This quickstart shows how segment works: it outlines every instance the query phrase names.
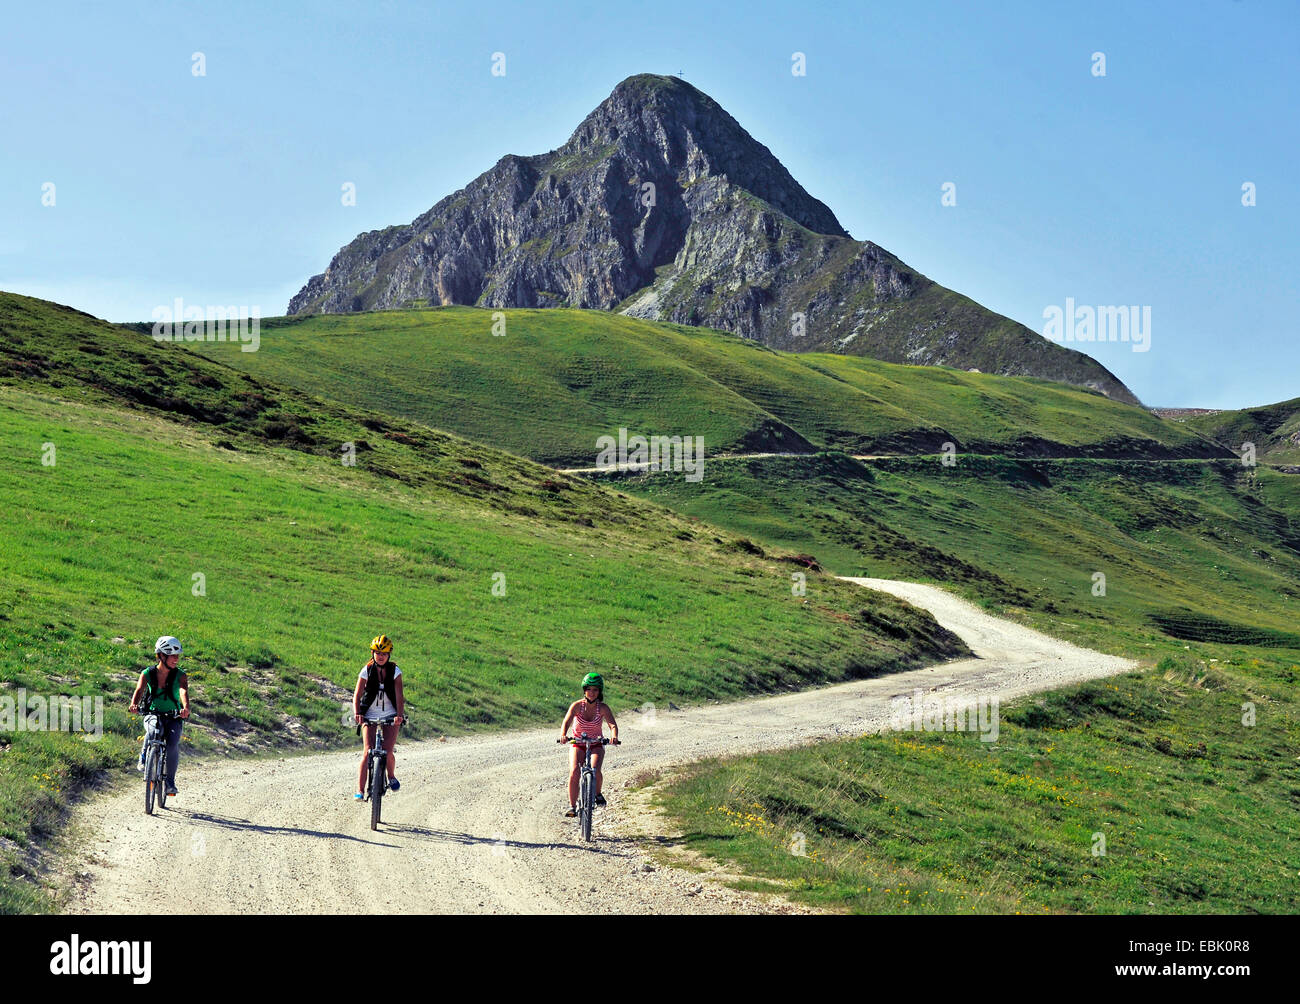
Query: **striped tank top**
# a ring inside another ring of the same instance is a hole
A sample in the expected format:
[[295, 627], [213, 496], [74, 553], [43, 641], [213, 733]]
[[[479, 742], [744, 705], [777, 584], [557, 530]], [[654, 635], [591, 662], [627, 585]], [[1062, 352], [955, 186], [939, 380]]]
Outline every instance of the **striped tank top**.
[[599, 739], [602, 735], [602, 716], [599, 702], [593, 705], [585, 699], [579, 703], [573, 726], [573, 736], [578, 739], [584, 734], [593, 739]]

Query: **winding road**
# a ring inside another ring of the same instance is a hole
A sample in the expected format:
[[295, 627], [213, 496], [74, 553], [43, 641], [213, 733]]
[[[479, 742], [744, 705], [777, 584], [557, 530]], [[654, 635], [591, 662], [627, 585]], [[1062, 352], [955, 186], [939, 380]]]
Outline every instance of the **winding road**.
[[876, 579], [850, 579], [862, 586], [890, 592], [926, 609], [965, 640], [977, 657], [869, 680], [785, 695], [679, 710], [620, 711], [623, 746], [610, 747], [605, 761], [609, 808], [596, 813], [596, 842], [581, 844], [573, 820], [564, 818], [567, 753], [555, 743], [557, 726], [541, 730], [398, 744], [398, 772], [404, 787], [384, 800], [384, 822], [378, 832], [369, 829], [369, 804], [351, 801], [359, 751], [268, 759], [216, 759], [181, 763], [179, 795], [153, 817], [143, 814], [140, 784], [123, 782], [79, 805], [72, 823], [81, 850], [67, 863], [72, 890], [65, 908], [76, 913], [350, 913], [401, 910], [407, 913], [561, 913], [566, 911], [682, 914], [788, 912], [793, 907], [778, 898], [737, 892], [681, 869], [651, 864], [644, 835], [655, 823], [623, 786], [637, 774], [719, 754], [753, 752], [881, 730], [890, 722], [890, 698], [919, 688], [938, 697], [1007, 699], [1133, 669], [1131, 661], [1082, 649], [990, 615], [937, 587]]

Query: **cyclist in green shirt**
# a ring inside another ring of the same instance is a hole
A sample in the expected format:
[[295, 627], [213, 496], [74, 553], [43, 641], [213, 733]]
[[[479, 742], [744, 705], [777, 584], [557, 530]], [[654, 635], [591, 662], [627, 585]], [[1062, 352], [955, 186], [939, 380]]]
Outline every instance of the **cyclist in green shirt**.
[[[163, 732], [167, 747], [165, 786], [167, 797], [178, 795], [175, 782], [183, 720], [190, 716], [187, 675], [177, 667], [183, 647], [175, 637], [165, 636], [158, 639], [155, 646], [157, 665], [142, 672], [132, 697], [129, 709], [132, 713], [166, 712], [177, 714], [177, 718], [157, 719], [157, 727]], [[144, 771], [144, 748], [142, 747], [136, 770]]]

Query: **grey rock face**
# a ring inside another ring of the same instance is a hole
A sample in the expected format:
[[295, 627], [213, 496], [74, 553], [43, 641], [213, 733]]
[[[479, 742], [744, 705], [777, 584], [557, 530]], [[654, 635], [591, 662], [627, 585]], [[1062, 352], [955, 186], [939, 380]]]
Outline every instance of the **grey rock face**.
[[359, 235], [290, 301], [288, 313], [333, 313], [427, 305], [468, 304], [490, 307], [567, 306], [621, 311], [633, 316], [720, 328], [780, 349], [851, 352], [902, 363], [939, 364], [1008, 375], [1030, 375], [1084, 386], [1135, 404], [1133, 394], [1100, 364], [934, 283], [873, 243], [851, 239], [829, 208], [806, 192], [772, 154], [708, 96], [678, 78], [642, 75], [625, 79], [558, 150], [535, 157], [507, 156], [469, 185], [442, 200], [410, 224]]

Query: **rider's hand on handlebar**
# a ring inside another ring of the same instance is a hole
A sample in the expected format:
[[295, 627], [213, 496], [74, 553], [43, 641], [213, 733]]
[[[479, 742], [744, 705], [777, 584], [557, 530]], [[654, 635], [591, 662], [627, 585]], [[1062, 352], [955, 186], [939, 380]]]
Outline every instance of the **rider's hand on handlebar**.
[[139, 705], [133, 701], [129, 706], [129, 713], [138, 713], [139, 709]]
[[568, 741], [568, 737], [563, 735], [556, 739], [557, 743], [564, 743]]
[[359, 714], [354, 714], [355, 723], [358, 725], [362, 724], [363, 720], [362, 716]]
[[188, 719], [190, 716], [190, 711], [188, 708], [184, 708], [178, 713], [178, 717], [182, 719]]

